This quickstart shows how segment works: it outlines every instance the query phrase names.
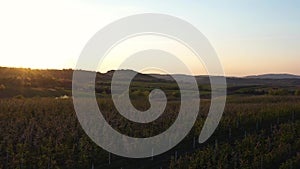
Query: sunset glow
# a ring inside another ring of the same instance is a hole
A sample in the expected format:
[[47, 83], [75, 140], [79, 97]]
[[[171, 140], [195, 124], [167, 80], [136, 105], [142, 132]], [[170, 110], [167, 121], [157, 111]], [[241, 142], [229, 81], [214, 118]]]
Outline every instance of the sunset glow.
[[[205, 35], [214, 47], [223, 65], [225, 74], [229, 76], [242, 76], [252, 74], [275, 73], [287, 73], [300, 74], [299, 64], [300, 52], [299, 46], [300, 42], [300, 2], [291, 0], [285, 1], [274, 0], [271, 4], [260, 0], [232, 1], [228, 2], [216, 1], [170, 1], [160, 2], [159, 6], [154, 2], [138, 2], [132, 1], [126, 4], [121, 1], [115, 0], [107, 2], [91, 0], [87, 1], [55, 0], [51, 1], [31, 0], [27, 1], [14, 0], [0, 2], [0, 18], [1, 22], [0, 33], [0, 50], [1, 66], [30, 68], [53, 69], [74, 68], [81, 51], [87, 42], [95, 33], [106, 25], [120, 18], [135, 14], [148, 12], [169, 14], [183, 19], [193, 24]], [[180, 57], [195, 65], [191, 67], [193, 74], [205, 74], [201, 64], [190, 61], [186, 54]], [[117, 69], [118, 60], [113, 57], [102, 71]], [[178, 44], [166, 45], [157, 43], [163, 48], [178, 49]], [[180, 73], [180, 68], [178, 71], [172, 73]]]

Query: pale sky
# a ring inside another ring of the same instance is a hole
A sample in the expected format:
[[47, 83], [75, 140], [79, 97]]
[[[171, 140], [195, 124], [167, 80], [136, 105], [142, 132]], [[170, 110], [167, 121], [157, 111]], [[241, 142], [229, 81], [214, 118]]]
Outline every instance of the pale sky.
[[[81, 51], [88, 40], [99, 30], [108, 24], [120, 18], [139, 13], [159, 13], [168, 14], [185, 20], [197, 27], [208, 39], [215, 49], [222, 63], [226, 76], [240, 76], [252, 74], [273, 73], [291, 73], [300, 75], [300, 0], [294, 0], [242, 0], [238, 0], [176, 1], [172, 0], [158, 1], [140, 1], [112, 0], [108, 1], [92, 0], [0, 0], [0, 66], [40, 68], [53, 68], [57, 69], [68, 68], [74, 68]], [[100, 70], [105, 71], [109, 69], [115, 69], [119, 59], [112, 55]], [[201, 63], [197, 66], [194, 61], [190, 68], [193, 74], [204, 74]], [[186, 52], [182, 51], [182, 59], [189, 60]], [[158, 43], [163, 39], [155, 39]], [[173, 73], [181, 73], [179, 69]], [[168, 45], [163, 45], [166, 50]]]

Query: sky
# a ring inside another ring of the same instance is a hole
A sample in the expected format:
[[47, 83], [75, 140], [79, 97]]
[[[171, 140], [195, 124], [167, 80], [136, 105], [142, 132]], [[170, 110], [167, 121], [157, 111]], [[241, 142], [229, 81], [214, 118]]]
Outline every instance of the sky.
[[[188, 0], [182, 1], [170, 0], [160, 1], [156, 0], [148, 1], [137, 1], [115, 0], [106, 1], [96, 0], [8, 0], [0, 0], [0, 66], [51, 69], [74, 68], [82, 50], [89, 39], [99, 30], [105, 26], [121, 18], [135, 14], [146, 13], [159, 13], [171, 15], [187, 21], [196, 27], [205, 35], [216, 51], [224, 68], [225, 76], [241, 76], [253, 74], [276, 73], [291, 73], [300, 75], [300, 0], [242, 0]], [[161, 38], [150, 37], [144, 37], [125, 42], [119, 52], [111, 55], [99, 70], [103, 72], [116, 68], [121, 59], [119, 55], [125, 56], [128, 52], [128, 46], [144, 43], [159, 43], [165, 50], [175, 49], [169, 46], [177, 44]], [[182, 54], [180, 59], [186, 59], [190, 64], [191, 74], [206, 74], [202, 64], [190, 61], [188, 54], [183, 48], [178, 54]], [[179, 68], [170, 73], [187, 73]], [[172, 67], [172, 61], [169, 66]]]

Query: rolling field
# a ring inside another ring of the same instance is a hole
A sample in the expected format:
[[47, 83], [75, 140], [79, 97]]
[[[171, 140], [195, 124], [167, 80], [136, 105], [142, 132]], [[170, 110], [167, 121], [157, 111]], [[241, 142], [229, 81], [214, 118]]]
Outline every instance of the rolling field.
[[[0, 83], [0, 168], [7, 169], [99, 169], [121, 169], [173, 169], [224, 168], [300, 168], [300, 101], [298, 81], [294, 79], [278, 81], [271, 84], [268, 79], [259, 80], [229, 79], [227, 101], [224, 113], [218, 128], [210, 139], [203, 144], [198, 144], [197, 140], [208, 112], [210, 104], [210, 87], [205, 81], [198, 81], [201, 98], [200, 110], [195, 125], [182, 142], [168, 152], [151, 158], [139, 159], [130, 159], [111, 154], [99, 147], [85, 134], [78, 121], [74, 109], [71, 94], [71, 86], [72, 70], [57, 71], [51, 70], [46, 71], [11, 69], [2, 69]], [[177, 84], [171, 80], [159, 79], [146, 75], [139, 74], [131, 84], [130, 97], [133, 104], [138, 110], [147, 110], [150, 105], [148, 99], [149, 92], [153, 89], [160, 88], [166, 93], [168, 100], [167, 106], [161, 117], [151, 123], [141, 124], [130, 121], [119, 114], [112, 101], [110, 94], [110, 73], [105, 74], [99, 74], [101, 80], [96, 80], [97, 85], [95, 90], [98, 98], [98, 105], [108, 123], [119, 132], [134, 137], [144, 138], [157, 135], [169, 128], [176, 119], [180, 106], [180, 95]]]

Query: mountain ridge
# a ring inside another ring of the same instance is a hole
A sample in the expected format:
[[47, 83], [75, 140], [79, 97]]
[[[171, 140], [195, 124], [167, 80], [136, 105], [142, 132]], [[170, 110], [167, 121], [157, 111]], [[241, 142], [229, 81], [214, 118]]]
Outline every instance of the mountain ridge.
[[268, 74], [251, 75], [243, 77], [245, 78], [255, 79], [300, 79], [300, 76], [299, 75], [284, 73], [277, 74], [275, 73], [270, 73]]

